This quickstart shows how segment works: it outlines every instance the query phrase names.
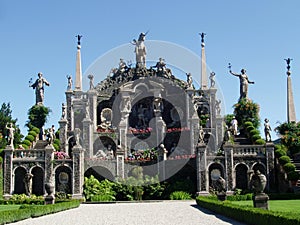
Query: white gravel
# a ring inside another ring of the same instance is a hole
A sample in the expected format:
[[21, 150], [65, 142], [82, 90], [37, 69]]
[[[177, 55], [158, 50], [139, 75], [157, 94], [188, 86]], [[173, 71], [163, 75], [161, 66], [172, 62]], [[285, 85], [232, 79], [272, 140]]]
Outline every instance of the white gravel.
[[243, 224], [222, 216], [200, 208], [196, 205], [195, 201], [162, 201], [158, 202], [125, 203], [107, 204], [81, 204], [79, 208], [69, 210], [41, 217], [37, 218], [31, 218], [11, 224], [20, 225], [78, 225], [86, 224], [89, 225], [169, 225], [167, 224], [174, 225], [178, 224], [187, 225], [227, 225], [225, 224], [243, 225]]

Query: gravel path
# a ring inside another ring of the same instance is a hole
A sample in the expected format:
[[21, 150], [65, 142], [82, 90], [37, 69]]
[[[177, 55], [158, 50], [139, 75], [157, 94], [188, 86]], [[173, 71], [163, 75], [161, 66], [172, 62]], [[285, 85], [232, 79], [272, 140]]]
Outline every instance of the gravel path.
[[181, 224], [184, 225], [226, 225], [230, 224], [239, 225], [243, 225], [243, 224], [219, 215], [216, 215], [204, 209], [198, 207], [194, 201], [163, 201], [159, 202], [126, 203], [108, 204], [83, 204], [78, 208], [73, 209], [45, 216], [37, 218], [31, 218], [11, 224], [20, 225], [78, 225], [86, 224], [89, 225], [169, 225]]

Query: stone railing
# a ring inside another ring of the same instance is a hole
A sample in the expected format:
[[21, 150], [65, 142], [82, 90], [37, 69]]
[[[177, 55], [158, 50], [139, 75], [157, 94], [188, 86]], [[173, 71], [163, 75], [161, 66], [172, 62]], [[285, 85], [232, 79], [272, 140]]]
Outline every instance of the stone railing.
[[233, 148], [233, 155], [236, 156], [242, 156], [246, 155], [253, 156], [262, 155], [260, 156], [265, 156], [265, 146], [259, 145], [246, 145], [244, 146], [237, 146]]
[[45, 160], [45, 151], [43, 150], [17, 150], [13, 151], [13, 160]]

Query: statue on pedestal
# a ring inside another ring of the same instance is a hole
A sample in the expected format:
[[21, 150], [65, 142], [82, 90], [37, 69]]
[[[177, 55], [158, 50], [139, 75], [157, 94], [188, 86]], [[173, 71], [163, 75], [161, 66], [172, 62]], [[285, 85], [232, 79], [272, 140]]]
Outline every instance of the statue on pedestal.
[[138, 40], [137, 42], [134, 38], [133, 42], [131, 42], [134, 46], [135, 44], [136, 61], [136, 66], [139, 67], [145, 67], [146, 65], [146, 46], [144, 45], [145, 37], [148, 34], [146, 33], [141, 33], [139, 36]]
[[264, 122], [265, 120], [264, 126], [265, 138], [266, 142], [271, 141], [271, 131], [272, 131], [271, 127], [269, 123], [269, 121], [266, 117], [265, 119]]
[[32, 84], [31, 82], [32, 78], [29, 82], [31, 88], [35, 89], [36, 99], [36, 105], [43, 105], [44, 99], [44, 84], [48, 86], [51, 84], [44, 78], [42, 73], [38, 73], [38, 79]]
[[72, 76], [70, 75], [65, 76], [67, 77], [68, 83], [67, 90], [71, 90], [72, 88]]
[[231, 64], [229, 64], [229, 72], [233, 75], [239, 77], [240, 83], [240, 96], [239, 100], [243, 99], [241, 98], [246, 98], [247, 100], [248, 96], [248, 84], [254, 84], [254, 82], [253, 81], [249, 81], [248, 77], [246, 73], [246, 70], [244, 69], [241, 70], [241, 74], [233, 73], [231, 70]]
[[32, 174], [28, 172], [29, 173], [26, 173], [24, 178], [23, 180], [25, 187], [25, 193], [28, 197], [29, 196], [31, 195], [31, 191], [30, 182], [33, 176]]
[[7, 134], [8, 138], [7, 137], [8, 144], [9, 146], [13, 147], [14, 137], [15, 132], [15, 128], [13, 127], [13, 123], [10, 123], [9, 127], [6, 123], [6, 128], [8, 131], [8, 136]]

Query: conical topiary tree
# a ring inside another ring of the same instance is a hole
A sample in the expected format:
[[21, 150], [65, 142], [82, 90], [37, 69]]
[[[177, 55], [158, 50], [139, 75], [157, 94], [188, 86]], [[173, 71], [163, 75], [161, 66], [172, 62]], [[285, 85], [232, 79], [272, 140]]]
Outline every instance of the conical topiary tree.
[[46, 107], [42, 105], [35, 105], [29, 109], [28, 114], [28, 120], [26, 125], [30, 131], [32, 127], [36, 127], [40, 129], [44, 126], [47, 121], [47, 118], [50, 112], [51, 112], [50, 108]]
[[260, 124], [259, 113], [259, 105], [256, 103], [252, 102], [252, 100], [245, 98], [243, 98], [239, 100], [239, 102], [234, 105], [234, 114], [238, 122], [239, 127], [240, 129], [241, 130], [245, 128], [245, 122], [250, 121], [248, 122], [252, 122], [253, 127], [257, 129], [258, 128]]

